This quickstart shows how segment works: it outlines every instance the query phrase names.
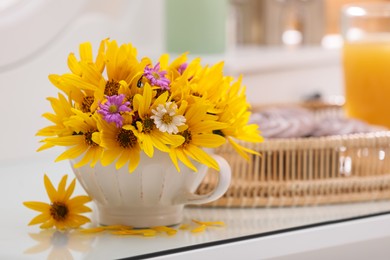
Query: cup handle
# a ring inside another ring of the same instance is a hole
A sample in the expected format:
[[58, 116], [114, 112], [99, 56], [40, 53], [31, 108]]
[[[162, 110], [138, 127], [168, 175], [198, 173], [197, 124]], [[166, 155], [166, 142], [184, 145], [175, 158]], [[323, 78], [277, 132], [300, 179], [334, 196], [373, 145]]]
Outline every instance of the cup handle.
[[184, 204], [189, 204], [196, 205], [208, 203], [216, 200], [222, 196], [226, 192], [229, 187], [231, 180], [231, 170], [230, 166], [224, 158], [215, 154], [210, 155], [215, 159], [219, 166], [220, 170], [217, 184], [213, 191], [212, 191], [207, 194], [202, 195], [198, 195], [193, 193], [187, 193], [186, 200], [185, 198]]

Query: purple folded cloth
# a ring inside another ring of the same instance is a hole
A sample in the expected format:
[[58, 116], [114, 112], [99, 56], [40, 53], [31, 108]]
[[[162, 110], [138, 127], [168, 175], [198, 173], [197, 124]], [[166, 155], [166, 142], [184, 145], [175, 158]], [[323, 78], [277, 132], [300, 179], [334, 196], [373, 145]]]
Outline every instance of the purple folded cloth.
[[299, 107], [272, 107], [252, 114], [250, 121], [251, 123], [258, 124], [263, 137], [268, 138], [288, 138], [311, 137], [309, 136], [317, 137], [335, 135], [341, 135], [359, 133], [363, 133], [386, 130], [387, 128], [370, 125], [360, 120], [336, 116], [334, 117], [329, 116], [318, 118], [314, 116], [313, 112], [307, 109]]
[[307, 136], [311, 134], [315, 127], [315, 122], [313, 114], [309, 111], [305, 109], [297, 107], [281, 108], [276, 107], [264, 110], [259, 113], [253, 113], [251, 119], [251, 123], [259, 124], [259, 128], [263, 137], [268, 138], [284, 138], [303, 137]]
[[385, 128], [370, 125], [361, 120], [349, 118], [334, 118], [328, 117], [330, 118], [324, 118], [320, 121], [318, 121], [316, 127], [311, 135], [317, 137], [323, 136], [338, 135], [342, 135], [360, 133], [365, 133], [377, 131], [386, 130]]

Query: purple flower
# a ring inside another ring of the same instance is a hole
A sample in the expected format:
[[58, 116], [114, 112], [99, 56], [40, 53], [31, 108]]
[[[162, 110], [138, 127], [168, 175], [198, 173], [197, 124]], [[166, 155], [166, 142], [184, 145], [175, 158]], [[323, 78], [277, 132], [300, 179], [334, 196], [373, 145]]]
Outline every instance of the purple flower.
[[164, 77], [167, 73], [167, 71], [159, 71], [160, 69], [160, 63], [158, 62], [155, 66], [154, 68], [147, 66], [144, 70], [144, 76], [149, 80], [151, 85], [154, 86], [158, 86], [162, 89], [164, 90], [168, 90], [170, 89], [169, 86], [170, 80]]
[[107, 100], [104, 104], [99, 104], [99, 108], [101, 108], [97, 111], [102, 115], [104, 120], [108, 122], [108, 123], [115, 122], [118, 128], [122, 127], [123, 123], [123, 118], [121, 114], [119, 113], [124, 112], [128, 112], [132, 110], [129, 107], [130, 103], [131, 102], [127, 101], [123, 103], [125, 96], [124, 94], [119, 94], [121, 95], [106, 96]]
[[187, 63], [183, 63], [177, 68], [179, 69], [177, 69], [180, 74], [183, 74], [186, 69], [188, 65]]

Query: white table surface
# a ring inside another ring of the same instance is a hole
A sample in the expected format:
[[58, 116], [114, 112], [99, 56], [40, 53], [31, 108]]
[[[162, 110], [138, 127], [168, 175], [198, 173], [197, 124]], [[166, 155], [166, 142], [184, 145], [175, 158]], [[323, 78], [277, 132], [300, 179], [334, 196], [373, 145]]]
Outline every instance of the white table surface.
[[[2, 200], [0, 204], [0, 259], [69, 259], [113, 259], [138, 256], [147, 254], [163, 259], [198, 259], [202, 256], [212, 260], [214, 254], [226, 254], [224, 259], [235, 259], [239, 256], [245, 256], [245, 259], [261, 259], [271, 257], [278, 257], [345, 244], [371, 240], [379, 238], [390, 237], [390, 215], [381, 213], [390, 211], [390, 201], [346, 204], [309, 207], [242, 209], [238, 208], [229, 209], [221, 208], [186, 208], [184, 223], [190, 223], [192, 219], [207, 221], [225, 221], [226, 227], [208, 229], [202, 233], [193, 234], [188, 231], [180, 231], [174, 236], [159, 235], [151, 238], [139, 237], [119, 237], [107, 233], [103, 234], [85, 235], [77, 233], [61, 233], [51, 230], [43, 231], [37, 226], [27, 226], [27, 224], [37, 213], [23, 206], [23, 201], [48, 201], [43, 184], [43, 176], [46, 172], [56, 185], [64, 173], [74, 177], [67, 162], [53, 163], [50, 157], [38, 156], [21, 161], [2, 162], [0, 166], [0, 192]], [[85, 194], [77, 183], [75, 194]], [[360, 219], [355, 217], [373, 214], [378, 215]], [[337, 224], [337, 220], [353, 218]], [[157, 252], [171, 250], [168, 255]], [[95, 217], [92, 213], [93, 224]]]

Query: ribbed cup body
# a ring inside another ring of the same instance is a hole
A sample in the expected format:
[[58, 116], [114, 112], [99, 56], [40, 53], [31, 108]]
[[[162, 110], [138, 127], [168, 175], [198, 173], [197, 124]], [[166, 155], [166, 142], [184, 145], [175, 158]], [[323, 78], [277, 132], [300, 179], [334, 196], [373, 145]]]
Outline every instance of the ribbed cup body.
[[206, 174], [207, 167], [203, 165], [197, 164], [198, 172], [194, 172], [184, 165], [180, 164], [180, 172], [177, 171], [167, 153], [156, 152], [152, 158], [142, 154], [140, 164], [133, 173], [129, 173], [127, 166], [121, 168], [117, 170], [114, 164], [104, 167], [98, 163], [93, 169], [88, 165], [78, 168], [73, 167], [74, 161], [71, 162], [75, 175], [87, 193], [97, 205], [99, 216], [99, 223], [103, 225], [114, 225], [118, 224], [134, 226], [138, 228], [163, 225], [166, 226], [178, 224], [182, 221], [182, 211], [188, 195], [193, 193], [202, 181]]

